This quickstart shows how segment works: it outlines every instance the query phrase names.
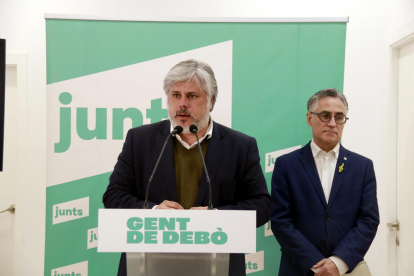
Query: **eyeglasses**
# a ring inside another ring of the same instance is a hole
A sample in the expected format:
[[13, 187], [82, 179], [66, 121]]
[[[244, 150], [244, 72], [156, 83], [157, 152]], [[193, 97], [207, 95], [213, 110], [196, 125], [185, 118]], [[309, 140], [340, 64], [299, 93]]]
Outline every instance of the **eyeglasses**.
[[[331, 119], [332, 118], [332, 114], [329, 112], [323, 112], [319, 113], [313, 112], [308, 112], [311, 114], [317, 115], [319, 119], [323, 122], [329, 122]], [[348, 118], [343, 114], [335, 114], [337, 115], [333, 116], [336, 123], [340, 125], [345, 123], [349, 118]]]

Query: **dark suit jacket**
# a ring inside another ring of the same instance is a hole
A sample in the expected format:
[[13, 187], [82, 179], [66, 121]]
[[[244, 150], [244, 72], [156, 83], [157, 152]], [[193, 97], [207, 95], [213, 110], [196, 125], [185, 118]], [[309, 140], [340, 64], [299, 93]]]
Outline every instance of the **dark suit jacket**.
[[[212, 186], [212, 196], [213, 206], [220, 210], [257, 210], [256, 216], [257, 228], [269, 221], [270, 197], [259, 161], [258, 149], [255, 139], [214, 122], [212, 138], [210, 138], [205, 159], [206, 164]], [[102, 200], [106, 208], [142, 208], [144, 203], [146, 189], [148, 181], [164, 143], [170, 132], [170, 121], [162, 121], [157, 123], [146, 125], [129, 130], [121, 153], [118, 157], [118, 161], [110, 178], [110, 182]], [[149, 193], [149, 204], [150, 208], [166, 200], [178, 202], [175, 174], [173, 142], [170, 138], [155, 175]], [[245, 269], [244, 254], [230, 254], [230, 275], [245, 275]], [[201, 181], [198, 195], [196, 201], [196, 206], [208, 206], [208, 186], [204, 175]], [[119, 275], [125, 275], [125, 259], [122, 255]]]
[[[362, 260], [375, 236], [379, 222], [379, 217], [376, 193], [376, 181], [372, 161], [362, 156], [347, 150], [341, 146], [335, 172], [328, 204], [327, 205], [309, 143], [305, 147], [278, 158], [275, 165], [272, 180], [272, 199], [271, 222], [272, 230], [281, 247], [282, 255], [279, 274], [284, 276], [307, 275], [313, 265], [325, 258], [336, 255], [342, 259], [348, 266], [350, 271]], [[339, 173], [339, 167], [344, 164], [343, 171]]]

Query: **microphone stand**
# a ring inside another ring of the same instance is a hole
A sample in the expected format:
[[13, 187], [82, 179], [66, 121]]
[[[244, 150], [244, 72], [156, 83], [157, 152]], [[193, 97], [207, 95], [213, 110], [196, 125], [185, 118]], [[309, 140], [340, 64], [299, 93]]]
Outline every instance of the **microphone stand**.
[[149, 209], [148, 203], [148, 199], [150, 187], [152, 183], [153, 177], [157, 168], [164, 151], [167, 143], [168, 142], [170, 137], [174, 134], [178, 134], [182, 132], [183, 130], [184, 129], [180, 126], [176, 126], [173, 131], [169, 134], [164, 144], [162, 149], [155, 166], [153, 171], [148, 182], [147, 188], [146, 191], [145, 201], [144, 204], [143, 209]]
[[208, 210], [212, 210], [214, 209], [212, 203], [212, 188], [209, 176], [207, 169], [202, 151], [197, 133], [198, 129], [196, 125], [192, 124], [190, 127], [190, 132], [194, 133], [196, 137], [197, 141], [197, 143], [200, 155], [203, 165], [205, 174], [209, 189], [209, 197]]

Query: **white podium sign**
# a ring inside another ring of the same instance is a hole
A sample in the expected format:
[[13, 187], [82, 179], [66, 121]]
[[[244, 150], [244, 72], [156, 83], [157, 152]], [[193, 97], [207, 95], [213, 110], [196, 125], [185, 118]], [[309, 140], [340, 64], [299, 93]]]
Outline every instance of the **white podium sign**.
[[256, 253], [256, 211], [231, 211], [209, 210], [154, 210], [132, 209], [100, 209], [98, 215], [98, 252], [178, 252], [211, 253]]

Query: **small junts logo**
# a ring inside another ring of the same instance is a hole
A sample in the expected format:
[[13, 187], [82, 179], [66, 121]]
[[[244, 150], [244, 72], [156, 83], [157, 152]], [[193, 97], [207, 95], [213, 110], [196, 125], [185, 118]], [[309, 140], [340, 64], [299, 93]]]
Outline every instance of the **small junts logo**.
[[54, 205], [53, 206], [53, 213], [52, 211], [53, 218], [52, 216], [53, 225], [56, 224], [73, 220], [89, 216], [89, 197], [84, 197], [86, 198], [82, 198]]
[[252, 273], [265, 270], [264, 269], [264, 251], [258, 251], [260, 252], [250, 254], [246, 254], [245, 259], [245, 264], [246, 274]]
[[189, 218], [151, 218], [147, 217], [143, 219], [138, 217], [130, 217], [127, 222], [128, 231], [127, 232], [127, 243], [130, 244], [136, 243], [153, 244], [199, 244], [197, 245], [211, 244], [222, 245], [228, 242], [228, 236], [221, 228], [217, 228], [217, 231], [213, 232], [201, 231], [188, 231], [188, 224], [191, 222]]
[[300, 145], [272, 152], [270, 152], [265, 154], [265, 173], [272, 172], [273, 172], [274, 166], [277, 158], [283, 155], [291, 152], [300, 148], [301, 148], [301, 145]]
[[51, 270], [51, 276], [88, 276], [88, 261], [84, 261], [82, 262], [81, 262], [66, 266], [58, 268], [56, 268]]
[[87, 249], [96, 248], [98, 243], [98, 228], [92, 228], [94, 229], [89, 229], [87, 235]]
[[264, 235], [265, 237], [270, 236], [274, 235], [273, 234], [272, 230], [271, 229], [271, 223], [269, 220], [264, 226]]

